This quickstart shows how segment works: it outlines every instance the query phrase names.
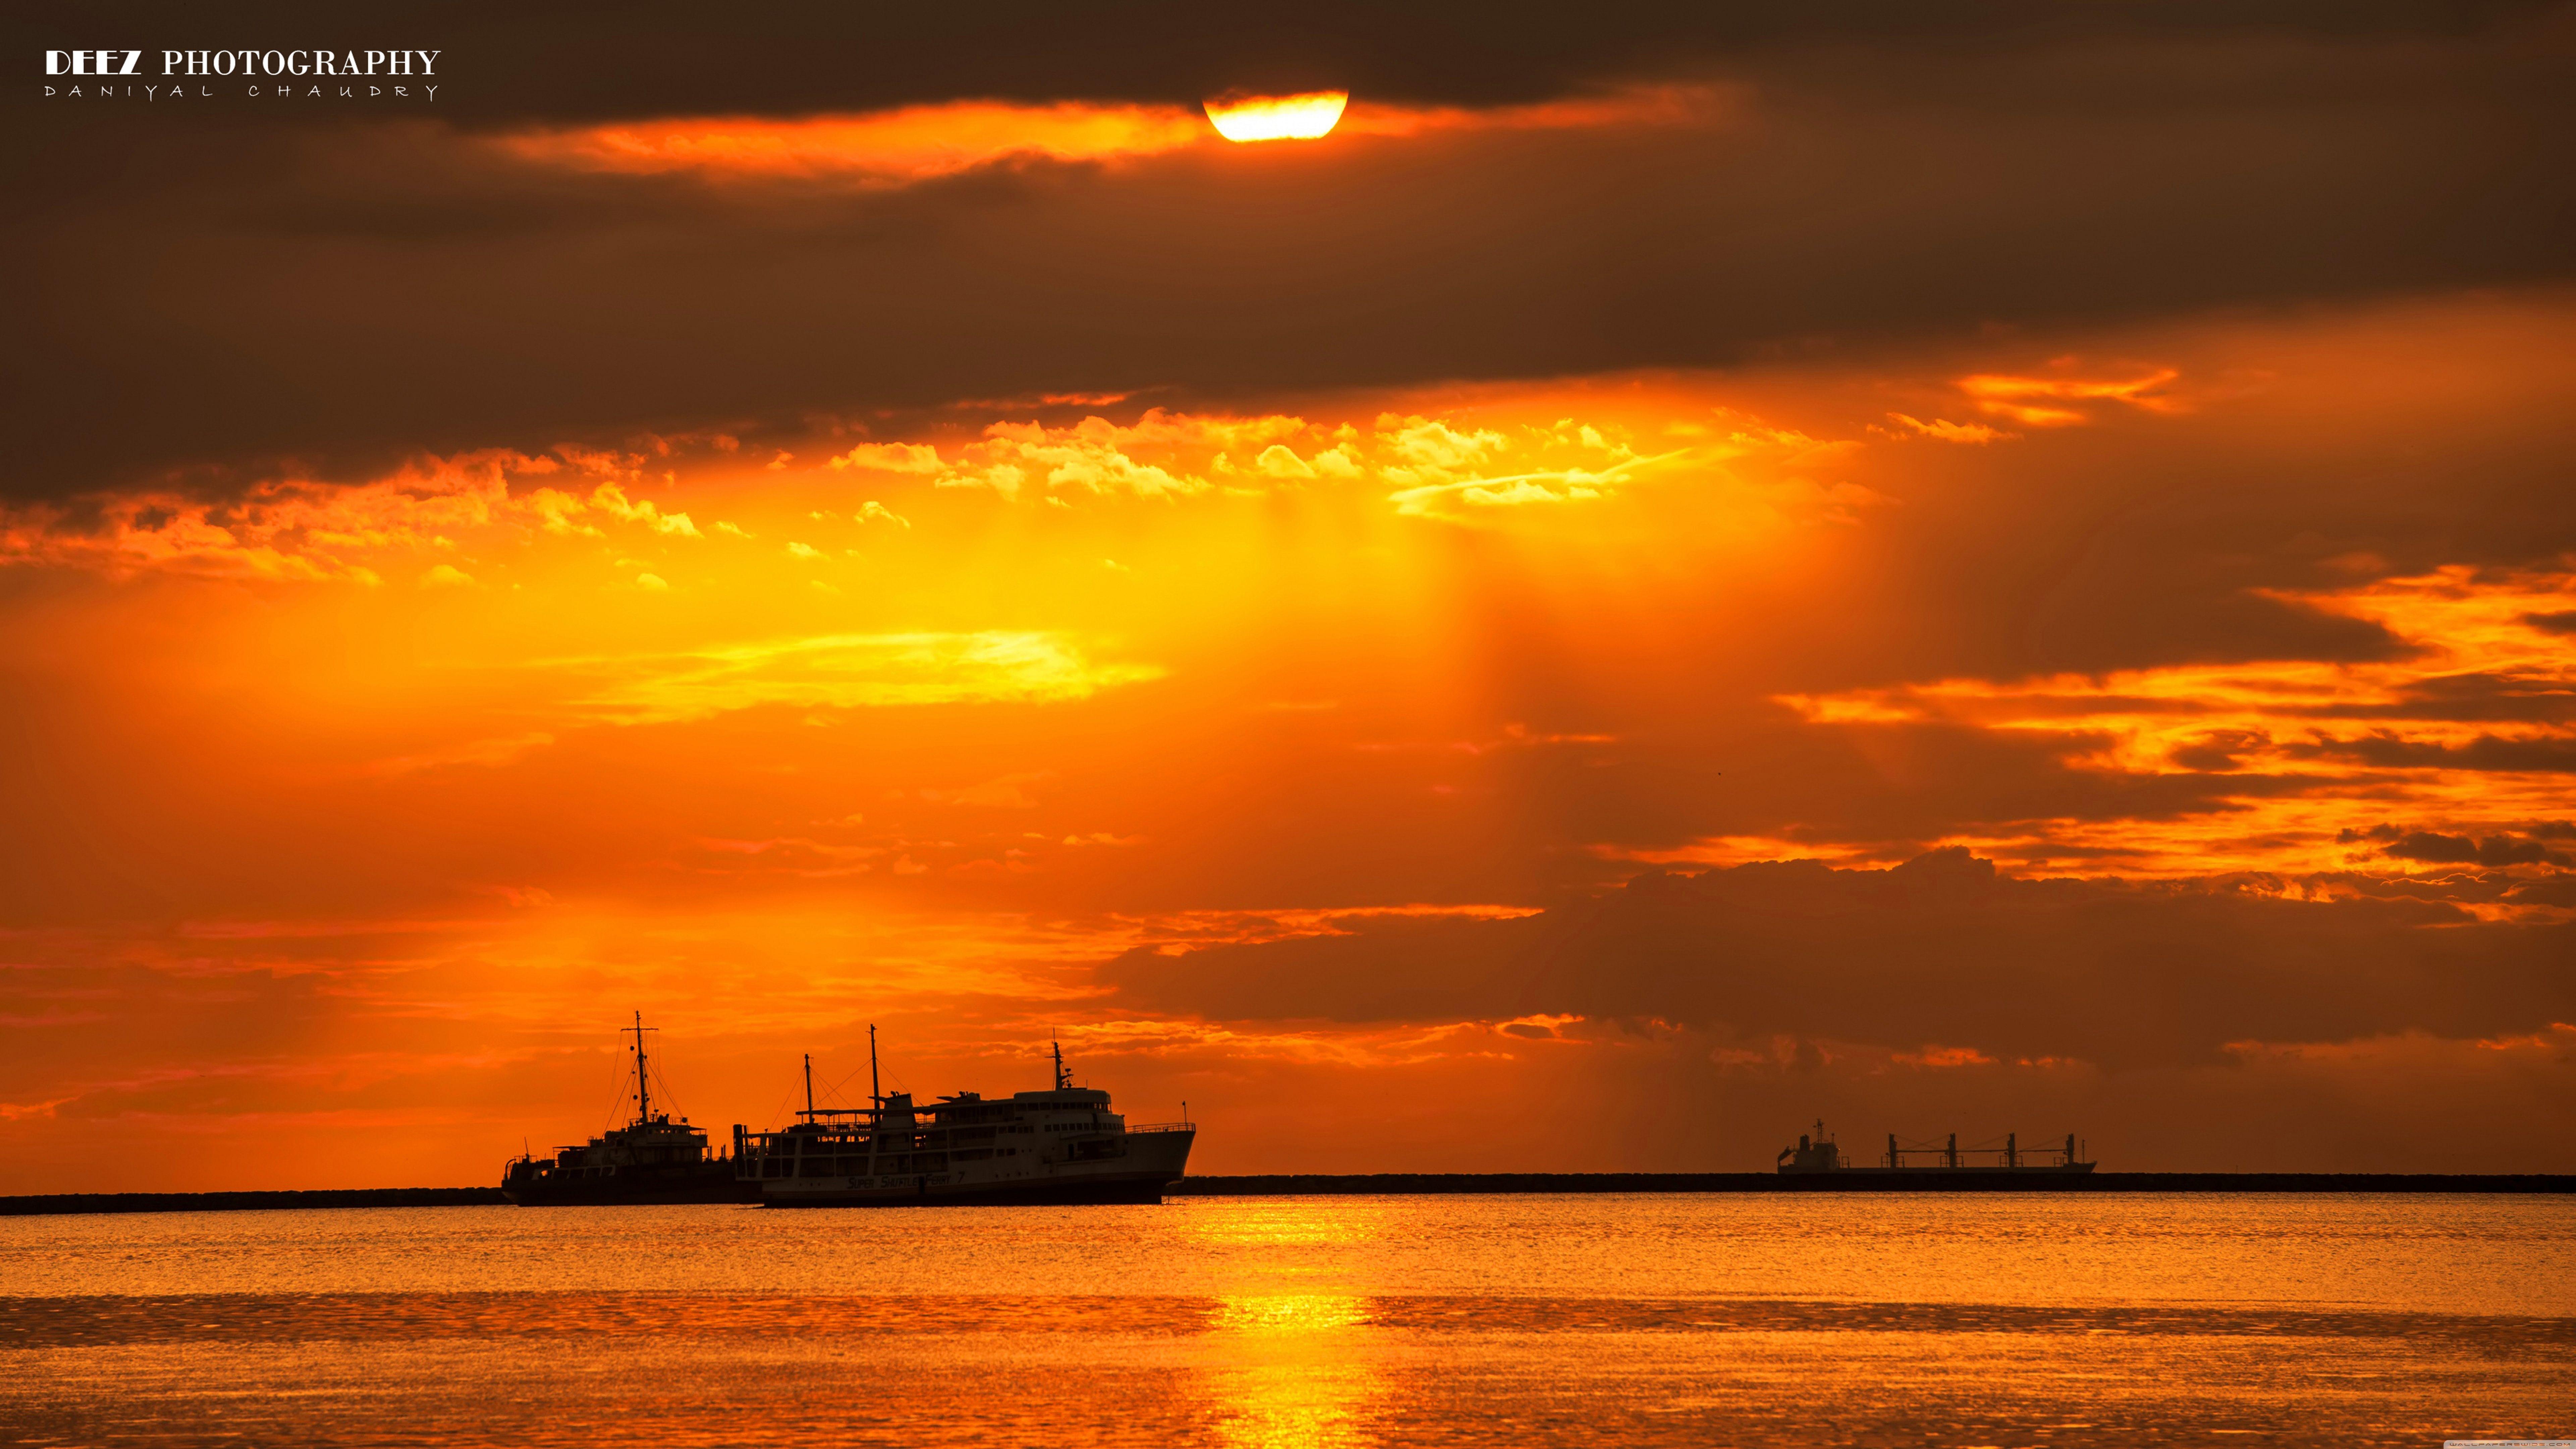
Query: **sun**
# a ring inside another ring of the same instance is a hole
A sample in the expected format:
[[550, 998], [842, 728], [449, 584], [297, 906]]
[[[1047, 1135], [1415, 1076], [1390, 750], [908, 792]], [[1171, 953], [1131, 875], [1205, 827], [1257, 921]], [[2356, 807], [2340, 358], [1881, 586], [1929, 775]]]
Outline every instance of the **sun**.
[[1286, 139], [1317, 139], [1333, 131], [1350, 99], [1346, 91], [1325, 91], [1278, 96], [1256, 96], [1231, 92], [1204, 102], [1206, 112], [1219, 133], [1231, 141], [1242, 143]]

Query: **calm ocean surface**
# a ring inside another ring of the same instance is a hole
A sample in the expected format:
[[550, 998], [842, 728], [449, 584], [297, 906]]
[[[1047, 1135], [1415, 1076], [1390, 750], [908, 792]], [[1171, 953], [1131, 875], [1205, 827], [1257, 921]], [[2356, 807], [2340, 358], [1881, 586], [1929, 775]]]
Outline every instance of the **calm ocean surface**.
[[2519, 1197], [1875, 1196], [1840, 1194], [1191, 1199], [1154, 1207], [766, 1211], [752, 1207], [383, 1209], [0, 1219], [0, 1443], [1211, 1445], [2435, 1445], [2446, 1437], [2576, 1435], [2576, 1199]]

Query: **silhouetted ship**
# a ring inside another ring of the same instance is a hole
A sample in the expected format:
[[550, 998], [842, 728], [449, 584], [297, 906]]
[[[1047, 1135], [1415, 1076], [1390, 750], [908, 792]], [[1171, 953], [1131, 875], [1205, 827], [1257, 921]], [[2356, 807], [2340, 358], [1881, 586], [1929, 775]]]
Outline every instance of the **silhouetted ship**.
[[2020, 1149], [2015, 1134], [2007, 1133], [2002, 1147], [1959, 1148], [1956, 1133], [1949, 1134], [1945, 1145], [1901, 1144], [1893, 1133], [1888, 1136], [1886, 1153], [1880, 1164], [1866, 1165], [1847, 1162], [1819, 1119], [1812, 1135], [1801, 1135], [1795, 1145], [1781, 1150], [1777, 1161], [1780, 1174], [1915, 1175], [1974, 1173], [2050, 1174], [2091, 1173], [2096, 1165], [2080, 1158], [2077, 1137], [2068, 1133], [2062, 1145]]
[[872, 1026], [870, 1108], [817, 1108], [813, 1101], [811, 1057], [806, 1058], [806, 1106], [795, 1124], [779, 1132], [750, 1133], [736, 1127], [735, 1164], [767, 1207], [944, 1205], [1158, 1203], [1166, 1186], [1182, 1177], [1196, 1129], [1186, 1122], [1131, 1127], [1111, 1109], [1108, 1092], [1073, 1086], [1059, 1047], [1053, 1048], [1054, 1086], [992, 1101], [966, 1091], [918, 1108], [909, 1093], [883, 1094], [876, 1079], [875, 1033]]
[[732, 1161], [710, 1154], [706, 1131], [652, 1110], [644, 1032], [639, 1013], [630, 1032], [635, 1036], [635, 1118], [624, 1127], [610, 1130], [584, 1144], [559, 1148], [551, 1159], [527, 1155], [509, 1162], [500, 1187], [511, 1202], [520, 1205], [674, 1204], [746, 1201], [751, 1195], [737, 1178]]

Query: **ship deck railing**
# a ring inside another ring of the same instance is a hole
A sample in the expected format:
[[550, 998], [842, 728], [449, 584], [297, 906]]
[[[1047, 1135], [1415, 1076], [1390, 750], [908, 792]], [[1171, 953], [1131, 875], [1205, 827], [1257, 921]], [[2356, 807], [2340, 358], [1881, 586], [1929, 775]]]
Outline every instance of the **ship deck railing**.
[[1141, 1125], [1132, 1124], [1125, 1130], [1130, 1134], [1178, 1132], [1195, 1132], [1195, 1124], [1188, 1122], [1167, 1122]]

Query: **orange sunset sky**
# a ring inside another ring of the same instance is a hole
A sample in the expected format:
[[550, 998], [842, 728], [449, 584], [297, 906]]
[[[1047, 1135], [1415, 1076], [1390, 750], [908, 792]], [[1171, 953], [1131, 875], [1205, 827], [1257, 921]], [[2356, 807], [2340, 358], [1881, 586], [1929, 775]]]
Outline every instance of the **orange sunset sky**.
[[[1760, 18], [1619, 8], [1493, 37], [1473, 12], [1234, 19], [1145, 8], [1110, 30], [1034, 10], [1005, 55], [939, 16], [707, 18], [647, 5], [617, 32], [423, 7], [402, 20], [454, 73], [435, 104], [22, 95], [9, 248], [14, 465], [0, 502], [0, 1193], [474, 1183], [619, 1117], [618, 1026], [644, 1012], [677, 1110], [714, 1129], [781, 1122], [805, 1051], [841, 1102], [863, 1095], [871, 1021], [893, 1085], [924, 1094], [1042, 1086], [1048, 1037], [1135, 1119], [1197, 1118], [1199, 1171], [1754, 1170], [1819, 1115], [1846, 1138], [2082, 1134], [2107, 1169], [2566, 1170], [2576, 1136], [2576, 310], [2567, 7], [2005, 6]], [[1323, 137], [1228, 142], [1210, 97], [1348, 93]]]

